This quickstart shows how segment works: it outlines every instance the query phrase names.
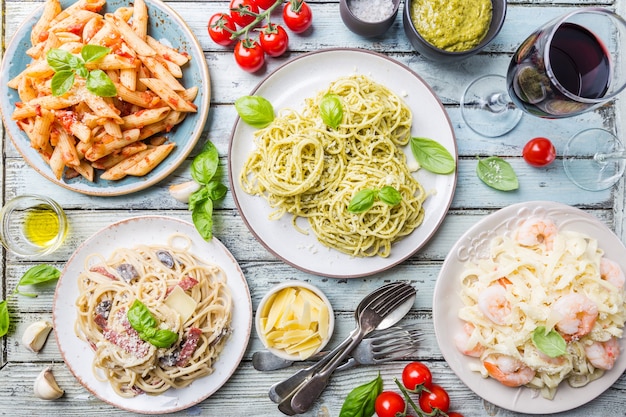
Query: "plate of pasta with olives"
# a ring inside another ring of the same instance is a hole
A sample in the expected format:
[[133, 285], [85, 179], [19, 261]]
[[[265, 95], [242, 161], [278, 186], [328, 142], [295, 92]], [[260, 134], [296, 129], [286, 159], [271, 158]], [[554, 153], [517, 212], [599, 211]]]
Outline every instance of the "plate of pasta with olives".
[[[453, 197], [457, 179], [456, 162], [458, 155], [453, 129], [445, 109], [433, 91], [420, 76], [402, 63], [373, 52], [346, 48], [323, 50], [302, 55], [281, 66], [260, 83], [249, 95], [239, 98], [235, 103], [239, 116], [233, 128], [229, 150], [229, 178], [235, 202], [246, 225], [267, 250], [290, 265], [309, 273], [340, 278], [368, 276], [389, 269], [413, 255], [431, 239], [445, 218]], [[416, 157], [416, 148], [446, 155], [448, 165], [445, 171], [427, 169], [429, 163]]]
[[189, 222], [163, 216], [142, 216], [119, 221], [99, 231], [81, 245], [68, 261], [57, 284], [53, 307], [53, 319], [57, 344], [67, 366], [82, 385], [101, 400], [125, 410], [147, 414], [159, 414], [183, 410], [208, 398], [226, 382], [237, 368], [245, 352], [251, 332], [252, 306], [246, 280], [234, 257], [216, 238], [206, 242]]

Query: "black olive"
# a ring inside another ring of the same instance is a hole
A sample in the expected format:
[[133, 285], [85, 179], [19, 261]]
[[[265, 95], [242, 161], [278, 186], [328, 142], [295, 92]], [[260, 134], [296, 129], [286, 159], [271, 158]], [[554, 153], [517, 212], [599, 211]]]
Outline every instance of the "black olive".
[[96, 306], [95, 310], [96, 314], [97, 314], [101, 315], [104, 319], [108, 319], [111, 308], [111, 301], [109, 300], [103, 300]]
[[162, 263], [167, 267], [171, 269], [174, 268], [175, 262], [173, 256], [167, 251], [164, 250], [160, 250], [156, 252], [159, 261]]
[[132, 264], [124, 263], [125, 264], [120, 264], [116, 269], [117, 271], [125, 282], [129, 282], [133, 279], [135, 278], [139, 278], [139, 274], [138, 273]]
[[159, 358], [159, 361], [162, 366], [167, 366], [172, 367], [170, 366], [175, 366], [178, 360], [179, 352], [180, 351], [175, 351], [171, 353], [163, 356]]

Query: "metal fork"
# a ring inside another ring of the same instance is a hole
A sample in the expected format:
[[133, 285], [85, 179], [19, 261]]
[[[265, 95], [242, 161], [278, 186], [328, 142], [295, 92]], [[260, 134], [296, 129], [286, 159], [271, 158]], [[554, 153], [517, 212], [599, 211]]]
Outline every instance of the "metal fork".
[[[422, 339], [422, 332], [413, 326], [397, 326], [383, 330], [377, 330], [361, 341], [357, 347], [352, 351], [350, 359], [338, 367], [337, 371], [349, 369], [359, 365], [374, 365], [390, 361], [400, 360], [414, 353]], [[252, 361], [255, 369], [261, 371], [269, 371], [281, 369], [291, 366], [294, 362], [277, 356], [268, 351], [258, 351], [253, 354]], [[307, 360], [319, 360], [328, 354], [327, 350], [312, 356]]]

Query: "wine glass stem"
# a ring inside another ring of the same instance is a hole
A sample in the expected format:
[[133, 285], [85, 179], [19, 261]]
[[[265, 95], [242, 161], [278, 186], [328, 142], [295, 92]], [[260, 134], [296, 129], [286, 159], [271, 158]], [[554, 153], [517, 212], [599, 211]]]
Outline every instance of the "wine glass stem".
[[508, 108], [509, 102], [508, 95], [500, 92], [490, 94], [486, 102], [486, 106], [491, 112], [496, 113], [500, 113], [504, 111]]
[[606, 162], [610, 160], [619, 159], [626, 159], [626, 150], [620, 150], [620, 151], [609, 153], [595, 153], [594, 158], [597, 162], [602, 163]]

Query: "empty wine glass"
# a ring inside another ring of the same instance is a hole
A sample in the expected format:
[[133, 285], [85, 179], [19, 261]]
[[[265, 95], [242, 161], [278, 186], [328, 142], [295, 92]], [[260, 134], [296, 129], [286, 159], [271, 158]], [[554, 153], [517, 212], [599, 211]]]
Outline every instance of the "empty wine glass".
[[626, 87], [626, 69], [623, 64], [626, 54], [626, 21], [613, 12], [602, 8], [591, 7], [576, 10], [549, 22], [534, 32], [519, 46], [510, 63], [506, 78], [496, 75], [487, 75], [476, 80], [468, 86], [461, 100], [461, 113], [466, 124], [479, 134], [489, 137], [501, 136], [514, 128], [520, 120], [523, 111], [536, 116], [547, 118], [560, 118], [573, 116], [593, 109], [611, 100]]

